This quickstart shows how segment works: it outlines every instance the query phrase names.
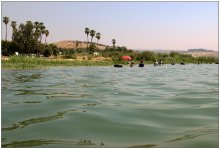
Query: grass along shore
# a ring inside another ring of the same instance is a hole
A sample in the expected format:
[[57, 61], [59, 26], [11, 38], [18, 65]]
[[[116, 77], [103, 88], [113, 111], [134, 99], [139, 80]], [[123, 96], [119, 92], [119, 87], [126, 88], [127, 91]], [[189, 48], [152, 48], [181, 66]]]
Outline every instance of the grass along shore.
[[2, 58], [1, 65], [2, 63], [2, 69], [14, 69], [18, 70], [27, 69], [38, 69], [53, 66], [106, 66], [113, 65], [114, 63], [112, 60], [108, 59], [95, 58], [90, 60], [86, 58], [82, 59], [62, 59], [44, 58], [33, 57], [21, 56], [12, 56], [10, 57]]
[[[1, 58], [1, 63], [2, 69], [12, 69], [16, 70], [31, 69], [41, 69], [53, 66], [112, 66], [115, 64], [122, 64], [126, 65], [127, 63], [127, 61], [120, 61], [112, 60], [112, 58], [110, 57], [104, 58], [106, 57], [98, 56], [79, 56], [78, 54], [77, 58], [73, 59], [66, 59], [59, 57], [52, 57], [48, 58], [44, 57], [16, 56], [4, 57]], [[200, 61], [196, 60], [192, 61], [191, 59], [184, 62], [187, 63], [192, 63], [196, 64]], [[169, 60], [165, 60], [164, 62], [165, 64], [169, 64], [173, 61]], [[153, 64], [153, 62], [151, 61], [144, 61], [144, 64]], [[136, 64], [139, 64], [139, 61], [135, 60], [137, 61], [132, 61]], [[205, 62], [206, 64], [214, 63], [214, 61], [212, 62]], [[181, 62], [177, 60], [176, 62], [177, 64]], [[200, 62], [200, 63], [204, 63], [204, 62]]]

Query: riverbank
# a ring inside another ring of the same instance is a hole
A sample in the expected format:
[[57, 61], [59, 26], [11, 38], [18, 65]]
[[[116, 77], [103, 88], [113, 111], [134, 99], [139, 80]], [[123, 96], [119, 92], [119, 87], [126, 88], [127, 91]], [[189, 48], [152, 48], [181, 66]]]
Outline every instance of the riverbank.
[[[30, 69], [40, 69], [49, 67], [54, 66], [112, 66], [115, 64], [121, 64], [126, 65], [127, 63], [127, 61], [118, 61], [114, 60], [110, 57], [94, 56], [77, 56], [77, 58], [73, 59], [67, 59], [60, 57], [52, 57], [48, 58], [44, 57], [18, 56], [11, 56], [9, 57], [2, 57], [1, 59], [2, 69], [13, 69], [17, 70]], [[191, 63], [198, 64], [198, 62], [196, 61], [190, 61], [190, 60], [185, 62], [187, 65], [187, 63]], [[167, 64], [171, 64], [172, 62], [171, 60], [167, 60], [163, 63]], [[151, 61], [144, 61], [144, 64], [153, 64], [153, 62]], [[138, 62], [140, 61], [135, 60], [137, 61], [133, 61], [135, 65], [140, 63]], [[213, 62], [204, 62], [202, 63], [210, 64]], [[181, 61], [176, 61], [176, 65], [177, 64], [181, 63]], [[203, 62], [199, 62], [200, 64]]]
[[113, 65], [114, 63], [113, 61], [107, 58], [105, 59], [106, 58], [97, 57], [93, 59], [88, 59], [87, 57], [76, 59], [70, 59], [52, 58], [41, 58], [35, 57], [17, 56], [13, 56], [9, 57], [2, 57], [1, 61], [2, 67], [0, 68], [5, 69], [14, 69], [18, 70], [27, 69], [38, 69], [53, 66], [106, 66]]

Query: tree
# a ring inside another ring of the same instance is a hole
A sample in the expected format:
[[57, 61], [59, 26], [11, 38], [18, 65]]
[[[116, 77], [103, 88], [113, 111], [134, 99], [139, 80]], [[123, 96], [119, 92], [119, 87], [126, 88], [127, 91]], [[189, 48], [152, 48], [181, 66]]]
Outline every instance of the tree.
[[112, 39], [113, 48], [115, 49], [116, 40], [114, 39]]
[[11, 21], [11, 26], [13, 30], [12, 35], [12, 41], [14, 41], [14, 37], [16, 33], [16, 29], [17, 31], [16, 26], [17, 26], [16, 21]]
[[34, 38], [38, 41], [41, 36], [40, 23], [38, 22], [34, 22], [34, 30], [35, 28], [34, 33]]
[[53, 53], [52, 49], [50, 45], [46, 45], [45, 49], [43, 53], [44, 57], [50, 57]]
[[45, 45], [46, 43], [46, 39], [49, 35], [49, 31], [47, 30], [45, 30]]
[[89, 41], [88, 36], [90, 32], [90, 30], [87, 26], [85, 29], [85, 33], [87, 36], [87, 49], [88, 47], [88, 43]]
[[34, 51], [33, 47], [36, 47], [37, 41], [34, 37], [34, 26], [32, 22], [31, 21], [27, 21], [26, 24], [21, 23], [14, 37], [14, 42], [16, 42], [22, 50], [21, 53], [30, 53], [34, 52], [33, 49]]
[[40, 27], [40, 26], [39, 22], [34, 22], [34, 26], [37, 31]]
[[43, 22], [40, 22], [39, 24], [39, 28], [41, 33], [40, 38], [40, 42], [41, 44], [42, 36], [45, 32], [45, 27]]
[[148, 51], [144, 51], [142, 52], [141, 52], [137, 58], [137, 60], [142, 60], [140, 59], [147, 61], [153, 61], [151, 62], [155, 61], [156, 56], [154, 52]]
[[91, 38], [91, 42], [92, 44], [92, 40], [95, 35], [96, 31], [95, 30], [91, 30], [90, 33]]
[[17, 25], [16, 22], [17, 21], [11, 21], [11, 26], [13, 30], [15, 30]]
[[97, 38], [97, 50], [98, 48], [98, 41], [100, 40], [101, 36], [101, 35], [98, 31], [98, 34], [97, 32], [95, 37]]
[[3, 21], [6, 26], [6, 32], [5, 41], [7, 41], [7, 25], [9, 22], [9, 17], [3, 17]]

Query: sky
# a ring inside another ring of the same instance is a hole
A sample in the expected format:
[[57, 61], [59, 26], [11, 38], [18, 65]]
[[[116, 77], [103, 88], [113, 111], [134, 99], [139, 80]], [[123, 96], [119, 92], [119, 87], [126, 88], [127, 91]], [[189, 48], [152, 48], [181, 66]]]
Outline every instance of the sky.
[[[54, 2], [33, 2], [9, 2], [10, 1], [1, 2], [1, 17], [8, 16], [11, 21], [17, 21], [17, 24], [24, 23], [29, 20], [33, 22], [43, 22], [50, 33], [47, 40], [50, 43], [66, 40], [75, 40], [86, 41], [87, 39], [86, 35], [84, 32], [85, 28], [87, 27], [101, 33], [101, 38], [98, 42], [103, 44], [112, 45], [111, 40], [116, 39], [116, 46], [125, 46], [130, 49], [145, 50], [185, 50], [195, 48], [201, 48], [218, 51], [218, 2], [165, 2], [152, 2], [147, 1], [143, 2], [109, 2], [105, 1], [101, 2], [81, 2]], [[2, 21], [1, 31], [2, 39], [5, 39], [5, 26]], [[12, 27], [8, 27], [8, 40], [11, 40]]]

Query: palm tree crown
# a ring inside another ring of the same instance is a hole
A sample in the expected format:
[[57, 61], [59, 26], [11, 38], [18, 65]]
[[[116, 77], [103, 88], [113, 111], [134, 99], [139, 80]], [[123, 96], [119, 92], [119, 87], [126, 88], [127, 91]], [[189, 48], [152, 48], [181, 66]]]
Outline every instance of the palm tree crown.
[[91, 38], [91, 42], [92, 44], [92, 40], [95, 35], [96, 31], [95, 30], [91, 30], [90, 33]]
[[86, 33], [88, 37], [88, 34], [89, 36], [90, 30], [87, 26], [85, 29], [85, 35]]
[[112, 39], [113, 48], [115, 49], [115, 45], [116, 41], [115, 39]]
[[87, 49], [88, 47], [88, 43], [89, 41], [88, 36], [90, 32], [90, 30], [87, 26], [85, 29], [85, 33], [87, 36]]
[[113, 45], [115, 45], [116, 41], [117, 40], [113, 39], [112, 40]]
[[12, 42], [14, 39], [14, 35], [15, 35], [17, 30], [16, 27], [17, 26], [16, 21], [11, 21], [11, 26], [13, 30], [12, 35]]
[[101, 36], [101, 34], [99, 32], [95, 34], [97, 35], [95, 37], [98, 39], [96, 40], [100, 40]]
[[41, 33], [40, 40], [40, 42], [41, 44], [42, 36], [45, 32], [45, 28], [44, 23], [40, 22], [39, 24], [39, 28]]
[[46, 43], [46, 37], [50, 36], [49, 35], [49, 31], [47, 30], [45, 30], [45, 37], [46, 35], [45, 40], [45, 45]]
[[98, 47], [98, 41], [99, 39], [100, 41], [101, 35], [98, 31], [98, 34], [97, 32], [95, 37], [97, 38], [97, 49]]
[[14, 31], [16, 29], [16, 25], [17, 27], [16, 21], [11, 21], [11, 26], [13, 29]]
[[3, 17], [3, 21], [6, 26], [6, 33], [5, 40], [7, 40], [7, 25], [9, 22], [9, 17]]

